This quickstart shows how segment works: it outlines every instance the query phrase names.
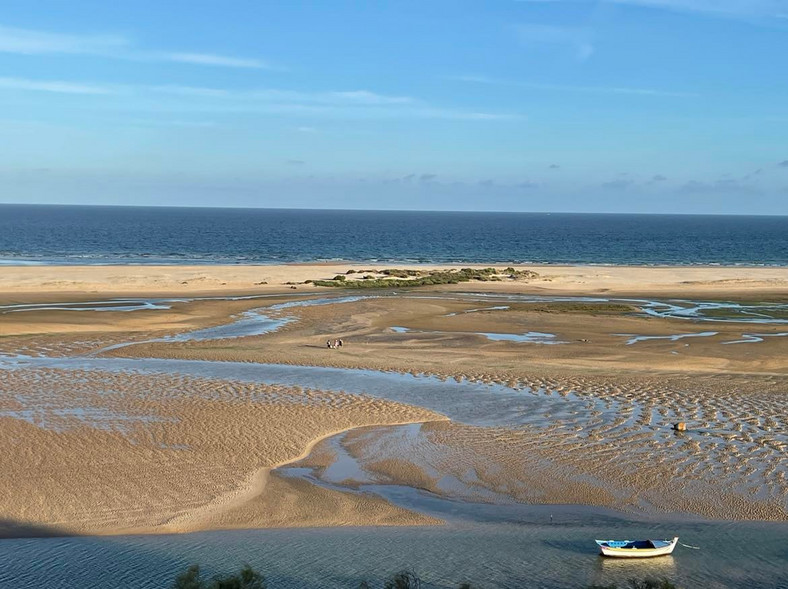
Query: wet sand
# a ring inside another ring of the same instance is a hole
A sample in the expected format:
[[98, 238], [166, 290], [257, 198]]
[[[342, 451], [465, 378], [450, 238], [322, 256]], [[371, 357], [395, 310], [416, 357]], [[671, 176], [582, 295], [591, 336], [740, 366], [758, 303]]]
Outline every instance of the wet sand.
[[[535, 268], [541, 278], [512, 284], [470, 283], [397, 292], [351, 292], [362, 299], [339, 303], [278, 309], [271, 316], [292, 319], [273, 332], [234, 339], [152, 342], [106, 350], [108, 346], [159, 338], [228, 323], [246, 311], [266, 308], [314, 289], [318, 296], [342, 296], [342, 291], [299, 285], [295, 291], [280, 283], [328, 277], [350, 267], [346, 266], [238, 267], [3, 268], [0, 272], [0, 296], [5, 304], [98, 300], [114, 296], [271, 294], [273, 298], [174, 302], [166, 309], [104, 312], [43, 309], [0, 314], [0, 354], [56, 357], [88, 355], [173, 358], [340, 367], [432, 374], [451, 379], [498, 383], [538, 396], [571, 395], [583, 410], [574, 416], [537, 411], [516, 426], [486, 427], [446, 420], [437, 412], [349, 394], [177, 376], [25, 369], [0, 371], [0, 422], [4, 447], [14, 448], [0, 459], [2, 518], [71, 533], [157, 532], [268, 526], [436, 524], [438, 519], [403, 509], [373, 495], [357, 493], [351, 480], [344, 491], [279, 476], [270, 469], [296, 462], [320, 469], [331, 464], [330, 438], [348, 429], [343, 445], [377, 483], [411, 486], [441, 496], [478, 500], [599, 505], [654, 513], [679, 511], [719, 519], [788, 519], [786, 406], [788, 402], [788, 324], [755, 324], [644, 316], [637, 305], [620, 302], [594, 305], [500, 301], [484, 297], [514, 293], [640, 296], [776, 301], [788, 300], [788, 270], [759, 268]], [[553, 334], [556, 345], [490, 339], [489, 334], [517, 335], [526, 333]], [[431, 421], [410, 438], [392, 424]], [[687, 421], [691, 431], [677, 436], [669, 428], [676, 421]], [[339, 350], [325, 349], [325, 340], [341, 336], [346, 344]], [[758, 342], [732, 344], [753, 333], [763, 335]], [[75, 294], [86, 286], [98, 292]]]
[[0, 411], [4, 452], [0, 458], [2, 519], [59, 533], [76, 534], [179, 532], [209, 528], [366, 523], [424, 524], [436, 521], [377, 501], [336, 492], [322, 492], [307, 503], [289, 500], [288, 489], [278, 482], [267, 488], [269, 470], [300, 458], [321, 438], [361, 425], [440, 419], [435, 413], [384, 401], [339, 394], [172, 376], [25, 369], [2, 372]]

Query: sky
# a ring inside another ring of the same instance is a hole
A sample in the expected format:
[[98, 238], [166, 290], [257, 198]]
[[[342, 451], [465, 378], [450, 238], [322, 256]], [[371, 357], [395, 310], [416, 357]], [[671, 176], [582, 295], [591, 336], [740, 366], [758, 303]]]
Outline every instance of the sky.
[[400, 0], [393, 2], [266, 0], [137, 0], [130, 2], [71, 0], [4, 0], [0, 18], [0, 203], [30, 203], [376, 209], [763, 214], [788, 214], [788, 0]]

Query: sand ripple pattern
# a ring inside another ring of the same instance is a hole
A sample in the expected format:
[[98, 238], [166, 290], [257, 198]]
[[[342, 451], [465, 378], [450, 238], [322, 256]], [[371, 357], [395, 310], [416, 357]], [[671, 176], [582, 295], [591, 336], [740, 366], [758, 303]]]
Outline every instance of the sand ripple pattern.
[[[614, 387], [600, 384], [543, 380], [529, 384], [519, 383], [520, 392], [538, 402], [525, 404], [502, 398], [514, 408], [509, 415], [518, 423], [501, 426], [451, 422], [409, 427], [380, 428], [351, 433], [343, 437], [341, 446], [360, 462], [376, 483], [404, 484], [450, 497], [489, 502], [512, 500], [542, 503], [571, 502], [619, 507], [640, 511], [683, 511], [721, 519], [788, 519], [788, 431], [786, 427], [785, 394], [772, 391], [739, 393], [630, 383]], [[687, 421], [691, 431], [673, 432], [672, 423]]]
[[211, 516], [234, 507], [237, 499], [251, 498], [261, 490], [255, 487], [258, 472], [299, 457], [314, 439], [357, 426], [441, 418], [433, 413], [379, 399], [338, 393], [177, 375], [28, 368], [0, 371], [0, 439], [5, 450], [0, 456], [0, 506], [0, 535], [26, 535], [33, 528], [50, 533], [98, 533], [180, 531], [212, 526]]

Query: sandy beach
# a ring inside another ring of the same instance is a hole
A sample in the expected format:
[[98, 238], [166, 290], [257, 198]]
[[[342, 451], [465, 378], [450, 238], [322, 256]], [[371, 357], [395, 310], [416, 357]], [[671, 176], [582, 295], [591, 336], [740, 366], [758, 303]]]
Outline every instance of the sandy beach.
[[[299, 290], [326, 290], [301, 283], [310, 280], [328, 279], [351, 270], [357, 271], [407, 267], [428, 270], [452, 268], [446, 265], [414, 265], [388, 264], [379, 266], [352, 264], [293, 264], [289, 265], [134, 266], [12, 266], [0, 268], [0, 300], [7, 302], [45, 300], [53, 294], [69, 295], [81, 298], [96, 294], [125, 296], [190, 295], [230, 293], [237, 295], [255, 293], [280, 292], [294, 285]], [[516, 266], [516, 270], [534, 271], [540, 276], [524, 285], [520, 283], [484, 284], [485, 289], [521, 292], [536, 292], [584, 294], [634, 294], [742, 297], [766, 294], [785, 295], [788, 287], [788, 269], [767, 267], [700, 267], [552, 266]]]
[[[396, 506], [375, 494], [359, 492], [359, 480], [331, 486], [279, 475], [278, 467], [296, 464], [313, 470], [318, 481], [341, 449], [377, 484], [404, 485], [460, 500], [587, 504], [653, 514], [678, 512], [719, 519], [788, 520], [786, 410], [788, 334], [788, 268], [517, 267], [539, 275], [526, 279], [386, 290], [325, 288], [303, 283], [367, 268], [340, 265], [0, 267], [0, 355], [29, 358], [0, 370], [0, 422], [4, 447], [13, 448], [0, 459], [3, 536], [23, 535], [26, 524], [66, 534], [154, 533], [245, 527], [438, 524], [438, 519]], [[79, 368], [80, 359], [159, 359], [330, 367], [435, 375], [448, 382], [490, 383], [534, 398], [535, 406], [499, 423], [483, 424], [483, 416], [451, 417], [452, 405], [433, 408], [319, 387], [275, 386], [224, 377]], [[277, 327], [256, 334], [195, 338], [183, 335], [262, 315]], [[670, 426], [685, 420], [691, 431], [677, 436]], [[325, 340], [342, 337], [342, 349], [327, 350]], [[693, 301], [707, 301], [698, 314], [688, 314]], [[134, 298], [166, 298], [144, 307]], [[63, 366], [30, 363], [63, 358]]]

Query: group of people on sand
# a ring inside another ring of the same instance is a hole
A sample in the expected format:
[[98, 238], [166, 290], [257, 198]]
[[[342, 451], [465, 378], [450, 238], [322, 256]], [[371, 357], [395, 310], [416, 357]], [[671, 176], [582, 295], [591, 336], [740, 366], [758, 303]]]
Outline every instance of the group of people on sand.
[[334, 349], [342, 347], [343, 343], [341, 339], [336, 339], [332, 340], [327, 340], [326, 344], [328, 348]]

